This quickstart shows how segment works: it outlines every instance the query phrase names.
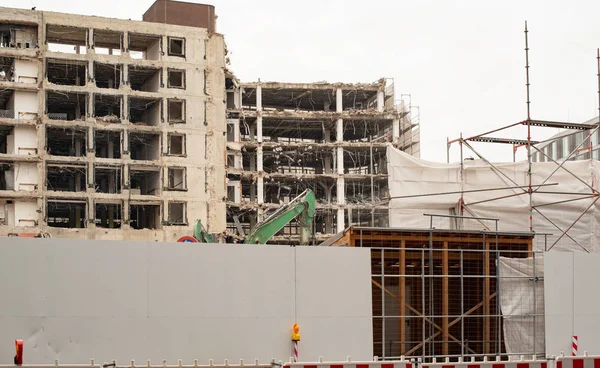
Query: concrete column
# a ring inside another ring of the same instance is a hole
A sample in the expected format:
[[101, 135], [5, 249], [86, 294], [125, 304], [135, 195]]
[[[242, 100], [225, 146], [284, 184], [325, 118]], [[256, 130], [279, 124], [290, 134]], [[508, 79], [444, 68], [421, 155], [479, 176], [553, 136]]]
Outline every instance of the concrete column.
[[122, 175], [124, 186], [124, 190], [125, 188], [128, 190], [130, 189], [129, 170], [129, 165], [123, 165], [123, 170]]
[[[122, 70], [121, 81], [123, 85], [126, 84], [127, 84], [129, 71], [129, 65], [127, 64], [122, 64]], [[123, 116], [127, 116], [126, 112]], [[127, 100], [127, 98], [124, 99]]]
[[[343, 140], [343, 119], [339, 118], [338, 117], [336, 128], [336, 141], [338, 142], [342, 142]], [[342, 113], [343, 111], [342, 91], [340, 87], [336, 91], [336, 112], [338, 113]]]
[[123, 218], [121, 229], [123, 230], [127, 230], [131, 229], [129, 222], [130, 218], [129, 214], [130, 208], [130, 203], [128, 199], [123, 200], [122, 213], [122, 220]]
[[86, 181], [87, 183], [87, 187], [86, 191], [89, 193], [95, 193], [95, 184], [94, 180], [95, 180], [94, 170], [94, 166], [93, 162], [89, 162], [88, 164], [87, 177]]
[[[93, 28], [89, 28], [88, 31], [88, 38], [86, 46], [87, 50], [88, 54], [92, 48], [92, 46], [96, 46], [94, 44], [94, 30]], [[79, 53], [78, 51], [77, 53]]]
[[261, 204], [264, 203], [264, 178], [261, 176], [257, 178], [257, 203]]
[[339, 205], [345, 205], [345, 181], [343, 177], [338, 178], [336, 185], [337, 201], [338, 206]]
[[96, 215], [95, 212], [95, 204], [94, 200], [90, 198], [87, 202], [88, 203], [87, 208], [87, 225], [85, 225], [89, 228], [95, 228], [96, 226], [94, 221], [91, 221], [91, 219], [94, 219]]
[[262, 146], [258, 146], [260, 147], [257, 147], [257, 164], [256, 166], [257, 170], [259, 173], [263, 171], [263, 150]]
[[122, 144], [123, 154], [129, 154], [129, 132], [126, 130], [125, 129], [122, 133]]
[[383, 112], [384, 110], [385, 99], [384, 92], [383, 90], [379, 90], [377, 96], [377, 108], [378, 112]]
[[[337, 204], [341, 206], [345, 205], [345, 183], [343, 175], [344, 174], [343, 151], [343, 147], [337, 147], [337, 156], [336, 161], [337, 173], [341, 176], [337, 178], [336, 186], [337, 184]], [[342, 232], [345, 228], [345, 212], [343, 207], [339, 207], [337, 215], [337, 232]], [[341, 88], [336, 88], [336, 113], [343, 113], [343, 93]], [[336, 129], [336, 142], [340, 143], [343, 142], [343, 119], [338, 117]]]
[[343, 175], [344, 173], [344, 150], [342, 147], [338, 147], [337, 150], [337, 172], [339, 175]]
[[343, 208], [339, 208], [337, 212], [337, 227], [336, 231], [337, 233], [341, 232], [345, 230], [345, 218], [344, 216], [345, 212]]
[[394, 118], [393, 123], [392, 142], [396, 142], [399, 139], [400, 135], [400, 124], [399, 119], [395, 119]]
[[341, 207], [338, 208], [337, 221], [337, 232], [342, 232], [345, 228], [345, 213], [344, 209], [345, 201], [345, 182], [343, 177], [339, 177], [337, 180], [337, 204]]
[[126, 30], [123, 34], [122, 45], [122, 55], [124, 52], [128, 52], [129, 46], [129, 35], [127, 31]]
[[264, 142], [263, 141], [263, 136], [262, 115], [262, 88], [259, 84], [256, 89], [256, 102], [257, 120], [256, 125], [257, 123], [257, 141], [260, 143]]

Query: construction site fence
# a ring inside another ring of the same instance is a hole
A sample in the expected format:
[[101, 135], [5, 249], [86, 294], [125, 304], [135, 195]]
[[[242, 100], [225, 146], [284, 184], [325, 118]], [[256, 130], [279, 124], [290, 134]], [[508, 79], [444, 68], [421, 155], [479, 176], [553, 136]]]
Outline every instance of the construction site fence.
[[[242, 360], [232, 365], [227, 359], [222, 363], [216, 363], [211, 360], [206, 364], [199, 364], [197, 359], [191, 364], [184, 364], [180, 359], [177, 364], [167, 364], [166, 360], [159, 364], [152, 364], [149, 360], [142, 364], [137, 364], [133, 360], [127, 364], [119, 364], [115, 361], [108, 363], [99, 364], [92, 360], [87, 364], [61, 364], [57, 361], [52, 364], [24, 364], [18, 367], [23, 368], [144, 368], [241, 368], [245, 367], [268, 368], [400, 368], [600, 368], [600, 356], [587, 355], [585, 351], [583, 356], [565, 356], [551, 357], [547, 359], [526, 359], [524, 355], [516, 359], [504, 360], [499, 356], [492, 359], [485, 358], [478, 360], [474, 357], [470, 359], [452, 359], [447, 357], [443, 359], [433, 358], [427, 361], [417, 358], [403, 357], [397, 360], [380, 360], [376, 357], [371, 361], [352, 361], [350, 357], [344, 361], [325, 361], [321, 358], [314, 362], [295, 362], [290, 358], [290, 362], [285, 362], [273, 360], [267, 364], [257, 361], [247, 363]], [[0, 368], [16, 368], [14, 364], [0, 364]]]
[[355, 362], [350, 360], [339, 362], [328, 362], [321, 359], [316, 362], [291, 362], [284, 364], [284, 367], [297, 368], [600, 368], [600, 356], [588, 356], [585, 352], [583, 356], [566, 357], [566, 356], [553, 357], [546, 359], [537, 359], [534, 357], [526, 360], [525, 356], [516, 357], [506, 360], [499, 356], [489, 360], [485, 357], [478, 361], [474, 356], [469, 359], [464, 359], [460, 357], [457, 359], [445, 358], [440, 360], [433, 358], [425, 362], [420, 358], [401, 358], [398, 360], [378, 360], [377, 357], [372, 361]]

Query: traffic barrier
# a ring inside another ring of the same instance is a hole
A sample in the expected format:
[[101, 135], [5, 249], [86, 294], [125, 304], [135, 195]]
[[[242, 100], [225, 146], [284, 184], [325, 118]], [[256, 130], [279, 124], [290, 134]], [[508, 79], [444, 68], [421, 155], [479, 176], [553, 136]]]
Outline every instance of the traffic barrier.
[[282, 367], [299, 368], [413, 368], [413, 364], [408, 360], [404, 359], [397, 361], [376, 361], [378, 360], [370, 361], [351, 361], [349, 357], [347, 361], [325, 362], [321, 359], [317, 362], [294, 362], [292, 357], [289, 362]]
[[482, 361], [476, 361], [474, 357], [469, 360], [471, 361], [459, 359], [455, 362], [452, 362], [448, 359], [441, 363], [434, 358], [433, 363], [424, 363], [419, 367], [426, 368], [547, 368], [548, 364], [546, 360], [540, 360], [536, 359], [532, 360], [527, 360], [522, 357], [518, 360], [501, 361], [500, 357], [496, 357], [496, 360], [487, 360], [485, 356]]
[[600, 368], [600, 356], [588, 356], [585, 351], [583, 356], [566, 356], [562, 355], [556, 358], [556, 368]]
[[[317, 362], [303, 362], [295, 363], [292, 358], [290, 362], [285, 364], [284, 367], [297, 368], [548, 368], [548, 361], [536, 359], [530, 360], [525, 360], [522, 356], [520, 360], [502, 361], [499, 356], [493, 361], [488, 360], [484, 357], [483, 361], [476, 361], [474, 357], [469, 360], [463, 360], [459, 357], [458, 360], [452, 361], [448, 358], [439, 361], [433, 357], [432, 362], [421, 363], [419, 357], [418, 362], [404, 358], [394, 361], [354, 362], [350, 360], [343, 362], [323, 362], [321, 359]], [[600, 368], [600, 366], [590, 367], [563, 367], [566, 368]]]
[[[262, 364], [257, 360], [248, 365], [243, 360], [239, 360], [239, 364], [230, 364], [226, 358], [223, 363], [215, 363], [212, 359], [206, 364], [201, 365], [197, 359], [193, 361], [193, 364], [183, 364], [183, 360], [178, 360], [178, 364], [167, 364], [167, 360], [163, 360], [161, 364], [154, 364], [148, 359], [144, 364], [136, 365], [135, 361], [131, 360], [129, 364], [119, 364], [115, 361], [98, 364], [93, 358], [89, 364], [62, 364], [57, 360], [55, 360], [54, 364], [23, 364], [18, 367], [21, 368], [277, 368], [277, 367], [281, 368], [282, 363], [276, 363], [274, 359], [268, 364]], [[16, 365], [0, 364], [0, 368], [15, 368]]]

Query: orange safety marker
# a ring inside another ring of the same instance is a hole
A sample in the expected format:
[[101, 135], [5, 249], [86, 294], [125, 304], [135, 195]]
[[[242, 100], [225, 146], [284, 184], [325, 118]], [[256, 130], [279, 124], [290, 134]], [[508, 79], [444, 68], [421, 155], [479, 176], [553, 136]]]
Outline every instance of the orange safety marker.
[[293, 358], [294, 362], [298, 362], [299, 354], [299, 347], [298, 347], [300, 339], [299, 328], [298, 324], [296, 322], [293, 326], [292, 340], [293, 346]]

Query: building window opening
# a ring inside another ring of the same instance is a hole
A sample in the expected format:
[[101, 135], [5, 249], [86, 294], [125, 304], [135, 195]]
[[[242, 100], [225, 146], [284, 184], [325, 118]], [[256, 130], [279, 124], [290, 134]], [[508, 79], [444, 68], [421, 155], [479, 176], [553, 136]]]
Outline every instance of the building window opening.
[[185, 89], [185, 70], [172, 69], [168, 69], [168, 88], [178, 88]]
[[186, 202], [169, 202], [168, 207], [168, 221], [170, 225], [187, 225], [186, 212]]
[[61, 92], [53, 91], [48, 91], [46, 95], [46, 109], [49, 120], [65, 120], [69, 121], [78, 120], [86, 120], [87, 110], [88, 95], [84, 93]]
[[94, 116], [97, 122], [110, 123], [117, 123], [117, 124], [121, 122], [121, 113], [123, 102], [123, 97], [116, 95], [110, 95], [94, 94]]
[[156, 196], [160, 195], [161, 189], [160, 167], [130, 167], [130, 176], [129, 180], [130, 186], [130, 195], [152, 195]]
[[0, 118], [11, 119], [15, 118], [14, 93], [15, 94], [14, 90], [6, 89], [0, 89]]
[[121, 193], [122, 185], [122, 166], [94, 166], [94, 187], [96, 192], [98, 193], [117, 194]]
[[160, 56], [162, 52], [161, 37], [160, 36], [143, 34], [129, 33], [129, 53], [131, 58], [136, 59], [155, 60], [159, 60]]
[[185, 100], [175, 99], [168, 99], [168, 123], [181, 123], [185, 122]]
[[102, 63], [94, 62], [94, 77], [95, 83], [98, 88], [119, 89], [121, 85], [123, 65], [119, 64], [106, 64]]
[[14, 126], [0, 126], [0, 154], [14, 154]]
[[160, 205], [142, 204], [131, 204], [129, 214], [130, 224], [131, 228], [136, 229], [160, 229]]
[[86, 54], [87, 48], [88, 30], [85, 28], [81, 28], [57, 25], [47, 25], [47, 32], [46, 32], [48, 47], [48, 51], [76, 54]]
[[129, 132], [129, 147], [130, 155], [132, 160], [158, 160], [160, 156], [160, 135], [153, 133]]
[[46, 190], [51, 191], [78, 192], [86, 192], [86, 187], [87, 169], [85, 165], [48, 164], [46, 170]]
[[161, 98], [147, 98], [129, 97], [129, 122], [138, 125], [158, 126], [162, 121], [161, 117], [162, 113], [161, 102]]
[[106, 158], [117, 159], [121, 158], [121, 139], [122, 133], [121, 131], [101, 130], [94, 130], [94, 141], [95, 153], [96, 157]]
[[15, 179], [15, 175], [14, 164], [10, 163], [0, 163], [0, 190], [14, 190]]
[[123, 39], [123, 33], [106, 30], [100, 30], [94, 29], [93, 35], [94, 43], [94, 47], [96, 54], [113, 55], [121, 55]]
[[171, 155], [181, 156], [185, 155], [185, 135], [179, 134], [168, 134], [168, 154]]
[[15, 63], [14, 58], [8, 57], [0, 57], [0, 81], [14, 81], [15, 67]]
[[22, 49], [33, 48], [37, 47], [38, 31], [37, 26], [33, 26], [18, 24], [12, 24], [0, 23], [0, 47], [20, 48]]
[[181, 167], [170, 167], [168, 170], [168, 190], [187, 190], [186, 181], [186, 169]]
[[47, 222], [49, 227], [70, 228], [85, 228], [86, 220], [87, 206], [85, 201], [59, 200], [49, 200], [47, 203]]
[[150, 67], [146, 66], [130, 65], [128, 68], [128, 78], [129, 84], [132, 90], [150, 92], [158, 92], [159, 88], [163, 86], [162, 81], [162, 72], [160, 68]]
[[46, 150], [49, 155], [62, 156], [73, 156], [78, 157], [85, 156], [86, 148], [86, 140], [87, 132], [86, 128], [47, 127], [46, 132]]
[[87, 62], [85, 61], [54, 59], [47, 59], [46, 64], [46, 75], [48, 82], [53, 84], [62, 85], [85, 86], [87, 78]]
[[172, 37], [168, 37], [168, 54], [171, 56], [178, 56], [182, 57], [185, 56], [185, 39], [181, 38]]
[[95, 205], [95, 221], [96, 227], [100, 228], [104, 228], [117, 229], [121, 228], [122, 222], [122, 207], [121, 203], [100, 203], [96, 202]]

